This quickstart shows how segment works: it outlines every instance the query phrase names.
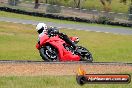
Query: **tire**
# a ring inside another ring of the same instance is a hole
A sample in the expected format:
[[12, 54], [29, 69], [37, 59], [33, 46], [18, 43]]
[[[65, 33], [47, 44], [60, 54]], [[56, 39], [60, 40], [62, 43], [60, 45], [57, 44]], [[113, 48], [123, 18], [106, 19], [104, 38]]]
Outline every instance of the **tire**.
[[85, 55], [86, 61], [91, 62], [93, 62], [93, 58], [91, 53], [89, 51], [88, 55]]
[[93, 58], [91, 53], [89, 52], [90, 51], [85, 48], [81, 46], [76, 47], [78, 48], [77, 52], [78, 52], [81, 58], [81, 61], [93, 62]]
[[39, 50], [40, 54], [40, 55], [44, 61], [51, 62], [55, 61], [53, 62], [59, 61], [57, 51], [54, 47], [50, 45], [45, 45], [47, 46], [43, 47]]

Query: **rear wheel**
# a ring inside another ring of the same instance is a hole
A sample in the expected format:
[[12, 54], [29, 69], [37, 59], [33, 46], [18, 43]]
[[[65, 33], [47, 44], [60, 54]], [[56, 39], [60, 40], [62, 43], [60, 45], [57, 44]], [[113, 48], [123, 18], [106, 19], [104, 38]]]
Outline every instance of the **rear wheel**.
[[85, 48], [81, 46], [78, 46], [77, 48], [77, 52], [80, 56], [81, 57], [81, 61], [85, 61], [92, 62], [93, 60], [92, 54], [89, 52], [90, 51]]
[[54, 47], [50, 45], [46, 45], [46, 46], [41, 48], [40, 51], [40, 55], [44, 61], [59, 61], [57, 51]]
[[93, 60], [92, 54], [90, 52], [86, 54], [83, 58], [85, 60], [89, 62], [92, 62]]

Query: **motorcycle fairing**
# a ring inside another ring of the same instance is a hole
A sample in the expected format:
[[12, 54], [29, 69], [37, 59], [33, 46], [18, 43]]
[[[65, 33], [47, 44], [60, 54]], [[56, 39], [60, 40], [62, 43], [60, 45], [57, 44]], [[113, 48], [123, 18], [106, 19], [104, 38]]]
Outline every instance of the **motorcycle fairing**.
[[59, 37], [59, 36], [50, 37], [50, 39], [48, 35], [44, 35], [44, 36], [40, 38], [40, 44], [39, 48], [36, 49], [38, 49], [42, 46], [43, 46], [48, 43], [55, 47], [58, 51], [59, 60], [62, 61], [79, 61], [80, 59], [81, 58], [77, 55], [73, 55], [71, 51], [66, 50], [63, 45], [65, 42], [65, 41], [60, 38]]

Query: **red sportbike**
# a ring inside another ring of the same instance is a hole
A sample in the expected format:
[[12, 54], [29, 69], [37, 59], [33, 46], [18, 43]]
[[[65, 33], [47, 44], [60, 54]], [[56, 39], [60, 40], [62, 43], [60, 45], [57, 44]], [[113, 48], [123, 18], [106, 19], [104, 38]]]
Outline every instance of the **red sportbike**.
[[[36, 47], [39, 51], [40, 55], [44, 61], [86, 61], [91, 62], [93, 61], [92, 54], [85, 48], [81, 46], [76, 46], [76, 49], [72, 49], [74, 48], [68, 44], [63, 40], [58, 36], [60, 35], [56, 35], [49, 37], [48, 35], [44, 35], [44, 36], [40, 38], [40, 44], [37, 43]], [[77, 43], [79, 41], [78, 37], [70, 37], [71, 41], [74, 41], [72, 42]]]

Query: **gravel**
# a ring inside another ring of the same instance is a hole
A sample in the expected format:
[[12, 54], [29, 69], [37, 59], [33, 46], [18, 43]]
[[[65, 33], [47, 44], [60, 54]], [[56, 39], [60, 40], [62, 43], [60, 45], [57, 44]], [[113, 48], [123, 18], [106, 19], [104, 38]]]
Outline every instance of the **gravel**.
[[88, 74], [102, 74], [107, 73], [105, 74], [116, 73], [118, 74], [123, 73], [131, 73], [132, 71], [132, 66], [124, 65], [99, 65], [83, 64], [46, 64], [42, 63], [44, 64], [38, 63], [40, 64], [30, 63], [0, 63], [0, 76], [35, 76], [52, 75], [57, 76], [57, 75], [61, 76], [66, 75], [76, 75], [79, 67], [83, 68], [87, 73]]

